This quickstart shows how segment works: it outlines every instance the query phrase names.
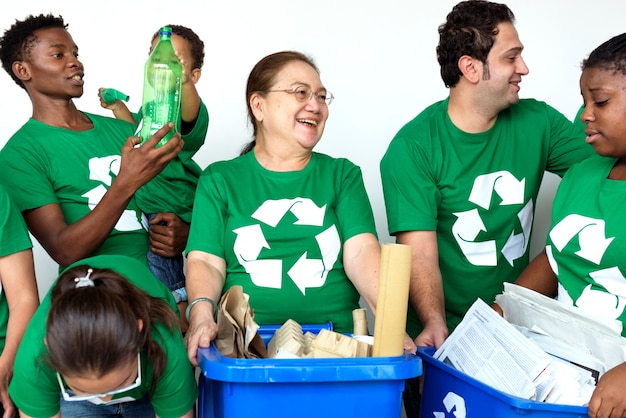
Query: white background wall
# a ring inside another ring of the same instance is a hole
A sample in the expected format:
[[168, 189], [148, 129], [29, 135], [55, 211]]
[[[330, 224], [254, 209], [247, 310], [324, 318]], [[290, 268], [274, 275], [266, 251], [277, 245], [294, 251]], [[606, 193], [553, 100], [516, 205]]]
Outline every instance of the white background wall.
[[[378, 169], [379, 160], [396, 131], [429, 104], [446, 96], [435, 55], [437, 28], [458, 0], [319, 0], [313, 3], [290, 0], [188, 0], [184, 2], [157, 0], [113, 0], [87, 3], [65, 0], [4, 1], [0, 9], [0, 31], [30, 14], [49, 13], [63, 16], [76, 43], [85, 69], [85, 88], [83, 97], [75, 101], [80, 109], [96, 113], [107, 113], [98, 105], [97, 88], [114, 87], [130, 95], [129, 107], [134, 111], [140, 106], [143, 68], [152, 34], [164, 24], [181, 24], [193, 28], [205, 42], [206, 59], [198, 89], [208, 107], [211, 119], [206, 143], [195, 159], [204, 167], [213, 161], [232, 158], [250, 138], [250, 130], [246, 120], [245, 83], [252, 66], [263, 56], [280, 50], [295, 49], [313, 56], [321, 70], [323, 82], [335, 95], [324, 137], [316, 150], [338, 157], [346, 157], [361, 166], [375, 213], [380, 240], [389, 243]], [[626, 10], [626, 3], [618, 0], [509, 0], [508, 4], [516, 15], [521, 40], [525, 45], [524, 56], [531, 73], [523, 79], [520, 95], [547, 101], [572, 119], [581, 103], [578, 83], [580, 61], [603, 41], [626, 30], [623, 21]], [[28, 96], [5, 73], [0, 78], [0, 147], [32, 115]], [[536, 233], [532, 245], [533, 254], [541, 247], [549, 221], [551, 198], [558, 183], [558, 177], [547, 175], [537, 207]], [[46, 291], [57, 267], [36, 243], [35, 254], [40, 293]]]

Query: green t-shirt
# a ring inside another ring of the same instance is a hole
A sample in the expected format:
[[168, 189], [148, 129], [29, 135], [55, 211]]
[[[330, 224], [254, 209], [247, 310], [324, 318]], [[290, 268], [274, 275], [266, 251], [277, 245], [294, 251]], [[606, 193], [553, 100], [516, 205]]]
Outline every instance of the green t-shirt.
[[[449, 119], [447, 99], [432, 105], [407, 124], [396, 134], [381, 162], [381, 174], [390, 234], [403, 231], [422, 230], [436, 231], [439, 255], [439, 264], [443, 280], [447, 321], [450, 331], [454, 329], [472, 303], [479, 297], [490, 304], [501, 290], [503, 282], [515, 280], [528, 263], [532, 221], [541, 180], [545, 170], [561, 175], [573, 164], [595, 153], [584, 141], [584, 134], [560, 113], [543, 102], [525, 99], [501, 112], [492, 128], [483, 133], [471, 134], [459, 130]], [[409, 309], [408, 332], [413, 338], [422, 330], [414, 310]]]
[[[60, 390], [55, 371], [40, 360], [48, 352], [44, 344], [46, 321], [51, 302], [49, 291], [29, 324], [15, 360], [14, 375], [9, 387], [10, 396], [21, 412], [31, 417], [50, 417], [59, 412]], [[153, 324], [153, 338], [163, 349], [167, 357], [166, 367], [151, 397], [151, 401], [157, 415], [161, 417], [179, 417], [190, 410], [196, 401], [198, 390], [192, 367], [188, 360], [184, 343], [180, 333], [177, 329], [172, 334], [164, 324]], [[130, 257], [105, 255], [89, 258], [75, 263], [70, 267], [84, 264], [97, 268], [111, 268], [151, 295], [167, 301], [174, 311], [178, 313], [176, 304], [169, 290], [153, 276], [145, 265]], [[154, 369], [144, 350], [141, 354], [142, 382], [140, 387], [113, 396], [111, 403], [116, 403], [116, 399], [127, 397], [138, 400], [149, 393]]]
[[241, 285], [250, 298], [250, 304], [258, 324], [283, 324], [288, 318], [303, 324], [316, 324], [331, 321], [339, 332], [352, 332], [352, 310], [358, 308], [359, 294], [344, 272], [342, 247], [346, 240], [360, 233], [376, 233], [371, 207], [364, 186], [360, 169], [346, 159], [336, 159], [315, 152], [304, 170], [288, 172], [274, 172], [264, 169], [257, 161], [252, 151], [233, 160], [215, 163], [208, 167], [199, 180], [188, 243], [186, 251], [199, 250], [224, 258], [226, 262], [226, 280], [224, 292], [234, 285]]
[[[560, 184], [554, 200], [552, 224], [547, 240], [546, 250], [552, 268], [559, 280], [559, 300], [606, 316], [626, 324], [626, 257], [626, 219], [623, 214], [626, 203], [626, 181], [607, 179], [608, 175], [616, 162], [615, 158], [594, 156], [572, 167], [566, 174]], [[626, 336], [626, 327], [622, 330], [622, 335]]]
[[[176, 214], [185, 222], [190, 223], [195, 192], [198, 180], [202, 170], [196, 162], [192, 159], [195, 154], [204, 143], [208, 128], [209, 118], [206, 106], [201, 102], [198, 118], [189, 132], [184, 131], [185, 124], [183, 122], [183, 133], [182, 138], [184, 142], [183, 149], [175, 159], [169, 162], [162, 172], [156, 176], [137, 191], [135, 196], [142, 211], [147, 214], [162, 212], [171, 212]], [[141, 110], [136, 117], [141, 118]]]
[[[93, 128], [86, 131], [76, 131], [50, 126], [31, 118], [12, 136], [0, 152], [0, 181], [5, 187], [21, 212], [51, 204], [59, 204], [66, 222], [69, 226], [86, 216], [101, 200], [119, 171], [121, 158], [121, 150], [128, 137], [134, 134], [133, 124], [116, 119], [85, 113], [93, 123]], [[148, 246], [147, 223], [133, 198], [108, 238], [93, 255], [106, 254], [121, 254], [130, 256], [147, 263], [146, 256]]]
[[[18, 210], [10, 199], [4, 187], [0, 186], [0, 205], [3, 209], [0, 218], [0, 257], [8, 256], [32, 248], [32, 243], [23, 218]], [[6, 337], [9, 315], [9, 309], [8, 304], [4, 290], [1, 285], [2, 281], [2, 277], [0, 277], [0, 354], [3, 350], [6, 342]]]

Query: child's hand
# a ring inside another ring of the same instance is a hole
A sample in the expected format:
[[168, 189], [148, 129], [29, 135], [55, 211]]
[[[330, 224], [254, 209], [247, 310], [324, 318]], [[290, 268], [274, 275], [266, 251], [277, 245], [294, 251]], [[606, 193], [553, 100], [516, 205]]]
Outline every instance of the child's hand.
[[136, 124], [133, 115], [129, 110], [123, 100], [128, 100], [128, 96], [124, 99], [121, 100], [117, 97], [123, 96], [123, 93], [116, 91], [117, 95], [112, 96], [116, 98], [111, 103], [107, 103], [104, 99], [102, 93], [104, 89], [99, 87], [98, 91], [98, 95], [100, 100], [101, 107], [112, 111], [115, 118], [118, 119], [124, 120], [130, 123]]
[[115, 111], [117, 108], [120, 102], [120, 100], [116, 100], [110, 104], [105, 101], [102, 96], [102, 90], [105, 88], [99, 88], [98, 91], [98, 95], [100, 102], [101, 107], [108, 110]]
[[189, 231], [189, 225], [183, 221], [173, 213], [166, 212], [157, 214], [150, 223], [149, 235], [150, 241], [150, 249], [156, 254], [166, 257], [173, 257], [183, 252], [187, 242]]

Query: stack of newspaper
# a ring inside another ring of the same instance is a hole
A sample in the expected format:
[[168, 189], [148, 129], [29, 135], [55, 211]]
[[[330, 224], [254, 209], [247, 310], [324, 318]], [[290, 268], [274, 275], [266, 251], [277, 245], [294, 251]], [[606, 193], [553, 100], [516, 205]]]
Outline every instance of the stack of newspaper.
[[504, 311], [504, 319], [480, 299], [475, 302], [455, 330], [435, 353], [435, 358], [486, 384], [510, 395], [537, 401], [580, 406], [587, 404], [595, 387], [597, 380], [604, 372], [626, 360], [626, 340], [620, 336], [621, 323], [608, 321], [604, 318], [594, 318], [589, 314], [513, 284], [505, 284], [505, 292], [497, 297], [496, 301]]

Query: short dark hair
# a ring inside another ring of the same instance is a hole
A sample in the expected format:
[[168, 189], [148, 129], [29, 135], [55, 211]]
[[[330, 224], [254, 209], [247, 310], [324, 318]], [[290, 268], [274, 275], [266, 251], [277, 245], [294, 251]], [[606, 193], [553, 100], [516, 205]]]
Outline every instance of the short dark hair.
[[612, 71], [626, 75], [626, 33], [615, 36], [603, 43], [592, 51], [588, 58], [583, 60], [581, 66], [582, 70], [598, 67], [604, 70]]
[[32, 48], [37, 41], [34, 32], [41, 29], [50, 28], [58, 28], [67, 29], [68, 25], [64, 21], [62, 16], [55, 16], [51, 14], [41, 14], [37, 16], [30, 15], [25, 19], [21, 21], [17, 20], [9, 29], [5, 31], [3, 36], [0, 40], [0, 59], [4, 69], [19, 86], [25, 89], [23, 82], [13, 73], [12, 66], [15, 61], [27, 61]]
[[458, 3], [447, 16], [446, 22], [439, 26], [438, 30], [440, 38], [436, 51], [442, 79], [446, 87], [455, 87], [462, 75], [458, 67], [458, 60], [465, 55], [475, 58], [486, 64], [487, 57], [495, 41], [498, 30], [497, 25], [506, 22], [513, 23], [515, 18], [513, 12], [504, 4], [496, 3], [483, 0], [469, 0]]
[[[191, 47], [191, 54], [193, 61], [190, 66], [191, 69], [202, 69], [204, 62], [205, 53], [204, 50], [204, 43], [196, 33], [191, 29], [185, 26], [171, 24], [166, 26], [172, 29], [172, 33], [177, 35], [188, 41]], [[152, 41], [159, 37], [160, 29], [153, 34]]]

